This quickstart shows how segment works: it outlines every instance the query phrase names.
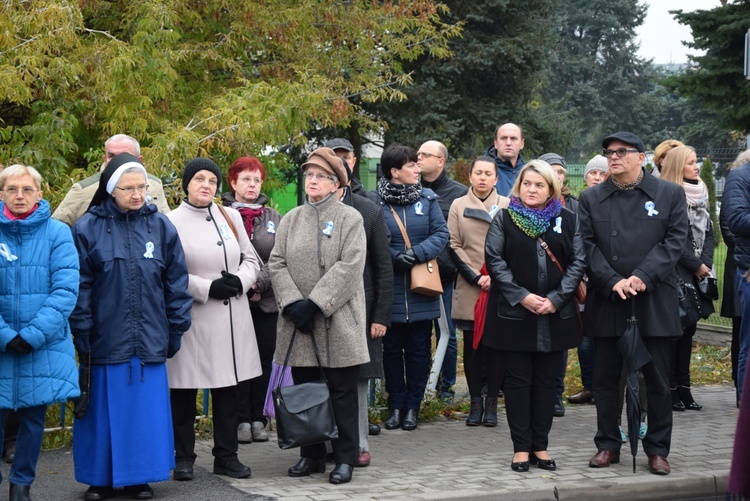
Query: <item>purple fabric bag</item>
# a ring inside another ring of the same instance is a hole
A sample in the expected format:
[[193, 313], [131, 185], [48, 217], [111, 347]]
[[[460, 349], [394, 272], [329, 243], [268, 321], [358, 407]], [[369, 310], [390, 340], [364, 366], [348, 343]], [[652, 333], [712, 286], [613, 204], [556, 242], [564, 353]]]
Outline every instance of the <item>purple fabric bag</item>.
[[294, 385], [291, 372], [291, 367], [286, 366], [286, 370], [282, 371], [283, 366], [273, 362], [271, 373], [264, 406], [264, 415], [275, 419], [275, 413], [272, 392], [279, 384], [279, 380], [281, 377], [281, 386], [284, 387]]

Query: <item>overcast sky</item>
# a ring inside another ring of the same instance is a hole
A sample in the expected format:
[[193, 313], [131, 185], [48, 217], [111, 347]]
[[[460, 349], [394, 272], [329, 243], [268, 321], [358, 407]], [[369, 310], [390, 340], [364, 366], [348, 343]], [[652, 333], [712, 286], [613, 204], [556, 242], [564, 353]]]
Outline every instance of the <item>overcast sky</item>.
[[668, 11], [673, 10], [681, 10], [688, 12], [695, 10], [707, 10], [720, 6], [720, 0], [646, 0], [642, 3], [649, 5], [645, 22], [638, 30], [640, 45], [639, 55], [647, 59], [653, 59], [654, 64], [679, 63], [687, 62], [687, 53], [695, 55], [696, 51], [691, 51], [682, 44], [683, 39], [689, 41], [692, 37], [689, 27], [678, 23]]

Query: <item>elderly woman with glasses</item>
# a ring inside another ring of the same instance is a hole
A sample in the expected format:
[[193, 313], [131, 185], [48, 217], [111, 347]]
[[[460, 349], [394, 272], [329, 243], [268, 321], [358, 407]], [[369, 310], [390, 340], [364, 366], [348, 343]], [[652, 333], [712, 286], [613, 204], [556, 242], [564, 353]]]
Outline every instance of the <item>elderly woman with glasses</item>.
[[123, 487], [132, 499], [150, 499], [154, 493], [149, 483], [167, 480], [174, 464], [172, 430], [166, 360], [179, 350], [183, 334], [191, 325], [190, 309], [192, 301], [187, 292], [187, 270], [180, 240], [174, 227], [155, 205], [146, 203], [147, 174], [139, 159], [126, 152], [113, 157], [102, 174], [99, 186], [87, 213], [74, 226], [73, 231], [81, 268], [80, 294], [70, 322], [81, 365], [81, 383], [89, 398], [78, 402], [74, 424], [73, 447], [76, 481], [91, 485], [83, 496], [86, 501], [107, 499], [114, 487]]
[[49, 203], [42, 198], [40, 174], [35, 168], [22, 165], [11, 165], [0, 174], [0, 273], [3, 278], [0, 282], [0, 445], [8, 416], [15, 409], [19, 423], [15, 455], [8, 477], [10, 485], [9, 500], [25, 501], [30, 499], [30, 486], [35, 479], [36, 467], [42, 444], [47, 406], [53, 403], [66, 401], [79, 395], [75, 360], [68, 319], [75, 305], [79, 279], [78, 260], [69, 229], [62, 223], [51, 219]]
[[[306, 197], [305, 203], [286, 214], [279, 226], [274, 247], [269, 260], [269, 267], [280, 312], [275, 359], [277, 363], [283, 363], [289, 351], [289, 363], [295, 384], [321, 379], [314, 345], [318, 351], [322, 368], [329, 385], [335, 420], [340, 438], [331, 441], [336, 465], [328, 477], [332, 484], [351, 482], [353, 467], [359, 456], [358, 396], [359, 365], [369, 361], [366, 334], [365, 298], [363, 278], [367, 246], [362, 218], [358, 211], [340, 202], [336, 194], [339, 186], [348, 184], [348, 176], [343, 163], [329, 147], [314, 150], [303, 165]], [[326, 472], [326, 445], [322, 443], [301, 447], [299, 462], [288, 470], [289, 476], [297, 477]]]
[[[269, 438], [265, 428], [268, 422], [264, 414], [264, 405], [271, 373], [276, 340], [276, 334], [278, 311], [267, 265], [263, 264], [256, 282], [247, 293], [257, 340], [262, 371], [259, 377], [238, 383], [238, 442], [245, 443], [268, 441]], [[253, 246], [264, 263], [266, 263], [275, 242], [276, 230], [281, 218], [279, 213], [268, 205], [269, 198], [260, 191], [267, 175], [265, 169], [259, 159], [249, 156], [243, 156], [234, 161], [229, 169], [227, 179], [232, 191], [221, 195], [221, 199], [224, 206], [232, 207], [240, 213], [244, 226]]]

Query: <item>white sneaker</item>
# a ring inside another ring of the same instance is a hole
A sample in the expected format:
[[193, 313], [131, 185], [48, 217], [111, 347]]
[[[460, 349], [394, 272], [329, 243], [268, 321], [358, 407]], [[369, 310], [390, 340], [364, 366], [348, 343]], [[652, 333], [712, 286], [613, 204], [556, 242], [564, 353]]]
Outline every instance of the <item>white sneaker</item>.
[[244, 422], [239, 424], [237, 431], [238, 435], [238, 443], [252, 443], [253, 439], [253, 434], [251, 430], [251, 423]]
[[268, 432], [267, 434], [265, 426], [262, 422], [256, 421], [253, 422], [251, 427], [252, 431], [252, 440], [258, 442], [264, 442], [269, 440]]

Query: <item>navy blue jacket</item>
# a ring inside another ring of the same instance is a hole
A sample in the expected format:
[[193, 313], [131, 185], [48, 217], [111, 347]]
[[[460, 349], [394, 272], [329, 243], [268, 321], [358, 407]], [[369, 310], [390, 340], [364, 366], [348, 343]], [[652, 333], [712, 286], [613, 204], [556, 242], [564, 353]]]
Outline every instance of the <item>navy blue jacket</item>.
[[[392, 205], [407, 231], [411, 245], [414, 250], [418, 263], [423, 263], [436, 258], [445, 247], [449, 239], [449, 232], [435, 193], [423, 187], [419, 201], [409, 205]], [[411, 284], [410, 273], [394, 271], [394, 301], [391, 321], [401, 323], [435, 319], [440, 316], [440, 296], [431, 297], [411, 292]], [[391, 235], [390, 250], [392, 262], [395, 257], [406, 249], [405, 242], [388, 204], [376, 192], [372, 198], [383, 210], [387, 226]], [[417, 211], [417, 204], [421, 204], [421, 210]]]
[[517, 177], [521, 169], [526, 164], [520, 153], [515, 168], [508, 162], [501, 159], [497, 154], [496, 148], [493, 146], [487, 150], [487, 155], [494, 159], [497, 168], [498, 180], [495, 186], [498, 194], [504, 196], [510, 196], [511, 191]]
[[726, 219], [729, 231], [734, 235], [735, 247], [734, 259], [738, 267], [744, 270], [750, 269], [750, 163], [746, 163], [730, 172], [727, 178], [724, 190], [721, 212], [726, 214]]
[[188, 292], [188, 272], [182, 247], [176, 230], [167, 217], [157, 212], [156, 205], [145, 205], [137, 211], [129, 213], [122, 212], [110, 198], [102, 205], [93, 207], [74, 225], [73, 234], [80, 260], [80, 284], [78, 302], [69, 320], [78, 352], [90, 351], [92, 364], [117, 364], [126, 362], [137, 355], [143, 363], [163, 363], [166, 359], [170, 337], [178, 337], [190, 328], [192, 297]]

